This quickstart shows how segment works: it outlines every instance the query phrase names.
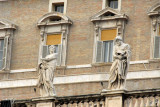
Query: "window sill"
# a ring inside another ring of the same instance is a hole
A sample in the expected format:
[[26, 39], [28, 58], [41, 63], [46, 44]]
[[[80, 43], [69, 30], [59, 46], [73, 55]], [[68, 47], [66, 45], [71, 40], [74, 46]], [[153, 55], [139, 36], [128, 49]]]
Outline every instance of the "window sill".
[[111, 66], [112, 64], [112, 62], [104, 62], [100, 63], [96, 63], [90, 64], [94, 67], [105, 66]]
[[66, 68], [66, 66], [56, 66], [56, 70], [65, 70]]
[[149, 59], [149, 63], [160, 62], [160, 58], [156, 58], [154, 59]]

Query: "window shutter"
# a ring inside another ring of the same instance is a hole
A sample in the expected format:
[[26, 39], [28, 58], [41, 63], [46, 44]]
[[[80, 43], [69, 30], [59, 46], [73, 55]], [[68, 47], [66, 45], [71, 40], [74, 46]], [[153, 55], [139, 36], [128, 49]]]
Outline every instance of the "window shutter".
[[49, 53], [48, 46], [47, 45], [43, 45], [42, 48], [42, 58], [45, 58]]
[[113, 41], [110, 41], [110, 47], [109, 58], [109, 62], [112, 62], [113, 58]]
[[96, 52], [97, 50], [96, 55], [96, 62], [102, 62], [102, 56], [103, 46], [103, 42], [101, 41], [97, 41], [97, 47]]
[[60, 66], [61, 65], [61, 61], [62, 57], [61, 58], [62, 50], [62, 45], [60, 45], [62, 44], [58, 45], [58, 51], [57, 62], [57, 66]]
[[5, 70], [7, 66], [7, 58], [8, 54], [7, 56], [8, 51], [7, 53], [8, 47], [8, 41], [9, 37], [7, 35], [4, 39], [4, 43], [3, 54], [3, 62], [2, 69], [4, 69]]
[[160, 58], [160, 37], [159, 36], [155, 36], [155, 41], [154, 45], [155, 43], [154, 50], [154, 58]]

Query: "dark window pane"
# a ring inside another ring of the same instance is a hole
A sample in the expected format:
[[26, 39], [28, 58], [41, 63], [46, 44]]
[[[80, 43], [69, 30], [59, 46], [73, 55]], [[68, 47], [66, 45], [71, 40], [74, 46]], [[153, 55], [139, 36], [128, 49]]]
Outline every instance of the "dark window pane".
[[3, 51], [0, 50], [0, 60], [2, 60], [3, 56]]
[[4, 42], [3, 38], [1, 41], [0, 39], [0, 50], [3, 50]]
[[63, 13], [64, 7], [64, 5], [55, 5], [55, 11], [58, 12]]
[[0, 59], [0, 69], [2, 69], [2, 65], [3, 63]]
[[104, 62], [112, 62], [112, 61], [113, 57], [112, 59], [113, 55], [112, 56], [113, 52], [113, 40], [111, 41], [105, 41], [104, 44]]
[[108, 6], [112, 8], [117, 9], [118, 7], [118, 0], [109, 0], [108, 2]]

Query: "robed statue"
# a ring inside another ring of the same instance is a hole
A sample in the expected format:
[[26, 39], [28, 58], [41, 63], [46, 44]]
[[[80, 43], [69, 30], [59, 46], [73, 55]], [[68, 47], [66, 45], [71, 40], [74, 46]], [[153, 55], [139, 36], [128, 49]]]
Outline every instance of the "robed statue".
[[123, 43], [122, 38], [119, 36], [117, 36], [114, 41], [113, 54], [113, 61], [112, 65], [110, 69], [110, 73], [109, 82], [108, 89], [112, 90], [116, 89], [114, 90], [119, 89], [125, 89], [126, 78], [128, 70], [130, 59], [131, 52], [130, 50], [130, 46], [127, 44]]
[[40, 63], [38, 69], [39, 73], [38, 80], [38, 86], [40, 89], [40, 95], [43, 97], [51, 96], [55, 96], [56, 95], [55, 90], [53, 83], [54, 78], [54, 74], [56, 66], [57, 53], [55, 53], [55, 51], [56, 47], [54, 45], [50, 45], [52, 46], [49, 46], [49, 56], [48, 54], [45, 58], [41, 59], [42, 61], [42, 63]]

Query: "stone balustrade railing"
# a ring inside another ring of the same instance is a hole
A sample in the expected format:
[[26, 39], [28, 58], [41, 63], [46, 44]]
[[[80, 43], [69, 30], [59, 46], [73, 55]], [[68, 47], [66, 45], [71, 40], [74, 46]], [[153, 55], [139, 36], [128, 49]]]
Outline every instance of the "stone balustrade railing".
[[147, 91], [140, 91], [130, 92], [126, 94], [125, 95], [124, 107], [160, 107], [160, 94], [159, 90], [149, 90]]
[[90, 96], [73, 97], [69, 97], [63, 98], [65, 97], [59, 98], [58, 99], [55, 103], [55, 106], [58, 107], [105, 107], [105, 98], [103, 96], [97, 95], [92, 95]]
[[[129, 91], [121, 90], [123, 91], [117, 90], [111, 91], [107, 91], [104, 93], [93, 95], [81, 95], [75, 96], [57, 97], [47, 97], [43, 98], [43, 97], [36, 98], [29, 100], [23, 100], [25, 101], [18, 100], [14, 102], [15, 107], [23, 107], [22, 105], [24, 105], [24, 107], [62, 107], [160, 107], [160, 89], [150, 89], [146, 90], [139, 90]], [[43, 106], [47, 104], [49, 105], [47, 106]], [[53, 106], [48, 106], [51, 105]]]

